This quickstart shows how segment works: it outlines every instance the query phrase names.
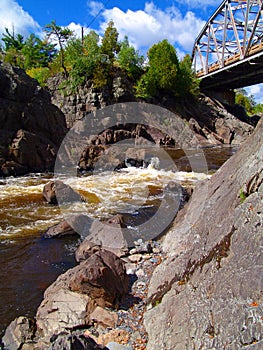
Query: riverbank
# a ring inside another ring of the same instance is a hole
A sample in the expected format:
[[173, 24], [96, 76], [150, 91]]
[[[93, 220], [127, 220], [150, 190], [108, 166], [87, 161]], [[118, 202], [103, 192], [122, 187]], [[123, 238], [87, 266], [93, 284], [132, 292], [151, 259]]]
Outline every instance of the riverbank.
[[[33, 317], [43, 297], [44, 289], [55, 280], [57, 276], [75, 265], [74, 252], [78, 243], [78, 237], [68, 237], [52, 240], [44, 240], [39, 237], [40, 233], [45, 231], [51, 225], [60, 221], [60, 215], [59, 208], [47, 204], [42, 197], [43, 186], [52, 178], [48, 176], [33, 175], [19, 178], [9, 178], [2, 180], [1, 191], [1, 207], [2, 223], [6, 222], [8, 227], [2, 231], [0, 248], [1, 252], [0, 256], [2, 269], [2, 277], [10, 287], [0, 290], [1, 300], [5, 302], [1, 303], [2, 315], [6, 315], [4, 320], [5, 328], [11, 320], [20, 315], [26, 315]], [[109, 209], [114, 210], [113, 203], [118, 199], [121, 191], [124, 202], [127, 195], [125, 188], [129, 189], [135, 180], [136, 185], [133, 196], [138, 201], [138, 194], [135, 189], [145, 188], [141, 194], [145, 194], [145, 189], [148, 185], [155, 201], [160, 194], [159, 183], [176, 179], [189, 184], [198, 182], [198, 175], [183, 173], [167, 173], [153, 169], [139, 169], [133, 168], [130, 173], [126, 171], [122, 173], [116, 172], [114, 177], [105, 174], [109, 187], [105, 189], [103, 177], [91, 176], [85, 179], [89, 182], [88, 191], [93, 199], [95, 193], [105, 200], [111, 197]], [[208, 170], [214, 173], [237, 149], [232, 147], [213, 147], [204, 149]], [[177, 169], [183, 170], [188, 163], [187, 158], [183, 152], [171, 149], [169, 153], [176, 163]], [[90, 213], [94, 212], [97, 205], [102, 206], [104, 214], [107, 207], [103, 203], [99, 203], [93, 200], [90, 204], [91, 208]], [[133, 217], [133, 224], [142, 219], [138, 215]], [[149, 207], [145, 212], [141, 210], [144, 216], [149, 211]], [[140, 198], [139, 203], [143, 203], [146, 199]], [[79, 184], [76, 188], [83, 188], [83, 184]], [[127, 209], [132, 207], [126, 202]], [[124, 204], [116, 202], [119, 207]], [[23, 217], [26, 219], [23, 226]], [[192, 157], [196, 159], [193, 152]], [[15, 217], [12, 219], [12, 212]], [[15, 206], [15, 211], [11, 211]], [[148, 220], [146, 216], [143, 220]]]
[[[129, 260], [129, 267], [130, 277], [136, 275], [139, 280], [134, 281], [134, 295], [130, 294], [130, 298], [135, 298], [134, 304], [128, 313], [121, 311], [119, 302], [116, 311], [107, 308], [92, 315], [94, 323], [84, 330], [82, 320], [80, 330], [76, 325], [64, 328], [64, 333], [52, 340], [54, 350], [62, 341], [68, 343], [73, 339], [80, 339], [87, 345], [91, 338], [102, 340], [105, 333], [111, 334], [118, 343], [125, 343], [122, 348], [126, 350], [132, 346], [136, 349], [156, 349], [180, 349], [183, 344], [203, 344], [207, 347], [222, 348], [230, 348], [234, 345], [240, 348], [248, 345], [259, 350], [263, 343], [262, 334], [263, 325], [262, 316], [262, 273], [263, 266], [261, 246], [263, 222], [262, 211], [263, 196], [262, 139], [263, 123], [261, 122], [252, 136], [231, 159], [227, 161], [213, 177], [197, 186], [189, 203], [180, 211], [172, 228], [166, 234], [161, 246], [145, 247], [142, 241], [138, 245], [139, 249], [130, 252], [125, 258]], [[56, 321], [55, 315], [61, 307], [64, 313], [63, 303], [55, 307], [56, 300], [52, 296], [58, 286], [71, 286], [70, 295], [79, 298], [83, 298], [82, 294], [74, 292], [73, 283], [76, 275], [74, 271], [63, 274], [45, 296], [46, 300], [41, 306], [51, 308], [53, 312], [47, 316], [49, 321], [42, 319], [43, 325]], [[130, 326], [133, 321], [140, 328], [139, 319], [143, 318], [148, 338], [135, 329], [129, 340], [125, 323], [126, 316]], [[144, 288], [147, 293], [147, 305], [145, 314], [145, 304], [136, 303], [136, 297], [145, 298], [140, 293]], [[87, 252], [90, 260], [94, 255], [100, 256], [100, 247], [91, 246]], [[37, 344], [28, 339], [26, 349], [36, 349]], [[151, 278], [149, 285], [146, 276], [150, 267]], [[44, 349], [46, 345], [40, 340], [39, 349]], [[105, 325], [92, 330], [99, 322]], [[117, 329], [117, 335], [107, 327]], [[38, 310], [37, 326], [41, 320]], [[11, 326], [11, 335], [17, 334]], [[191, 329], [196, 333], [196, 337], [192, 337]], [[131, 344], [130, 339], [135, 337], [135, 343]], [[141, 243], [145, 252], [139, 251]], [[43, 334], [51, 334], [48, 328]], [[116, 327], [119, 318], [120, 328]], [[181, 328], [186, 331], [177, 333]], [[123, 314], [116, 318], [116, 313]], [[134, 320], [129, 319], [134, 313]], [[124, 337], [121, 341], [120, 334]]]

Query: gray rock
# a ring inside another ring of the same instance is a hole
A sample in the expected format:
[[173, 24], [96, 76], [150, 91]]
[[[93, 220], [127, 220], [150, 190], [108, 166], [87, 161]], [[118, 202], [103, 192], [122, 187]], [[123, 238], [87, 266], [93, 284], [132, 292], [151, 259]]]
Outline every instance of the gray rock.
[[77, 259], [81, 259], [85, 258], [85, 252], [87, 248], [87, 255], [89, 255], [89, 251], [90, 241], [94, 244], [102, 247], [113, 252], [119, 256], [123, 256], [127, 254], [128, 250], [128, 243], [126, 239], [122, 230], [125, 226], [122, 215], [118, 214], [108, 220], [103, 222], [95, 219], [92, 223], [86, 238], [80, 246], [76, 254], [77, 255]]
[[132, 350], [132, 347], [119, 344], [120, 343], [113, 342], [111, 342], [107, 344], [107, 349], [112, 350]]
[[37, 336], [48, 343], [50, 338], [54, 335], [57, 335], [66, 329], [70, 329], [81, 326], [86, 325], [88, 322], [87, 318], [89, 314], [88, 310], [94, 308], [93, 304], [94, 304], [89, 296], [74, 292], [62, 287], [62, 282], [59, 288], [57, 283], [54, 287], [51, 285], [37, 311], [36, 317], [37, 331]]
[[166, 235], [163, 245], [167, 258], [155, 270], [150, 283], [148, 296], [152, 307], [145, 315], [145, 326], [150, 338], [146, 349], [174, 350], [202, 348], [207, 349], [263, 349], [263, 321], [262, 317], [263, 307], [263, 265], [262, 242], [263, 216], [262, 206], [263, 198], [263, 120], [258, 125], [255, 132], [232, 158], [227, 161], [211, 179], [197, 186], [190, 201], [177, 217], [174, 226]]
[[26, 317], [22, 316], [20, 316], [10, 323], [8, 327], [6, 328], [5, 333], [2, 339], [2, 342], [5, 350], [17, 350], [21, 348], [23, 344], [33, 339], [35, 328], [34, 322]]
[[73, 332], [69, 334], [63, 334], [63, 333], [56, 336], [51, 339], [52, 345], [47, 349], [50, 350], [103, 350], [108, 350], [107, 348], [99, 345], [95, 342], [92, 338], [84, 336], [81, 332]]

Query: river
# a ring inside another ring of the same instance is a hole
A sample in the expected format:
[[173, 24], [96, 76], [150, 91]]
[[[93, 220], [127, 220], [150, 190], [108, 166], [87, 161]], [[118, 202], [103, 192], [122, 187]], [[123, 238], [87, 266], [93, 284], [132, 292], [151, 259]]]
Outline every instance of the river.
[[[16, 317], [20, 315], [33, 316], [42, 299], [44, 290], [62, 273], [75, 265], [74, 253], [79, 242], [77, 237], [66, 237], [58, 239], [44, 239], [40, 236], [49, 227], [59, 222], [63, 216], [59, 207], [47, 204], [42, 197], [43, 186], [52, 178], [52, 174], [32, 174], [23, 177], [0, 179], [0, 271], [0, 338], [8, 324]], [[69, 184], [83, 195], [86, 200], [86, 210], [89, 216], [96, 219], [104, 219], [116, 213], [130, 213], [131, 217], [139, 208], [141, 213], [144, 209], [157, 207], [162, 188], [171, 181], [192, 185], [210, 175], [192, 172], [189, 163], [189, 154], [187, 155], [181, 150], [170, 149], [169, 153], [177, 167], [178, 171], [156, 169], [150, 166], [142, 169], [134, 168], [129, 168], [119, 172], [106, 172], [85, 177], [80, 177], [68, 180]], [[211, 147], [203, 150], [205, 155], [209, 174], [214, 172], [235, 152], [237, 148], [227, 147]], [[190, 157], [195, 157], [195, 151], [192, 151]]]

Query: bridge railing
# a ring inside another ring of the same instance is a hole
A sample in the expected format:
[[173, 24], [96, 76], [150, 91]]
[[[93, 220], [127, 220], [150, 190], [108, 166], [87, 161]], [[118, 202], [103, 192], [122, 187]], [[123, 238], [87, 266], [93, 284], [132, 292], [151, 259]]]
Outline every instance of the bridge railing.
[[243, 60], [257, 54], [263, 50], [263, 0], [225, 0], [210, 18], [197, 38], [195, 42], [192, 57], [193, 65], [198, 77], [202, 77], [206, 75]]

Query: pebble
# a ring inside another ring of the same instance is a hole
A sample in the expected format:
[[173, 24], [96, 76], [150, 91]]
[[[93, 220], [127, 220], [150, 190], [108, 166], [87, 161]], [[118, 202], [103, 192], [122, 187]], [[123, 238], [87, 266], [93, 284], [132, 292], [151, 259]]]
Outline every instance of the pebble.
[[138, 263], [142, 258], [142, 254], [134, 254], [130, 256], [129, 255], [129, 259], [131, 262]]
[[135, 274], [137, 267], [138, 266], [134, 263], [127, 263], [125, 264], [126, 272], [128, 275], [132, 275]]
[[135, 269], [136, 272], [135, 273], [138, 278], [141, 278], [145, 276], [145, 273], [143, 269], [140, 269], [136, 271]]
[[124, 299], [120, 308], [117, 312], [118, 314], [118, 328], [127, 331], [129, 334], [129, 341], [125, 343], [126, 346], [130, 346], [134, 350], [146, 350], [148, 338], [143, 322], [145, 313], [147, 309], [147, 296], [149, 281], [154, 270], [164, 258], [159, 242], [152, 242], [152, 247], [156, 249], [156, 253], [152, 252], [138, 253], [130, 255], [126, 261], [131, 261], [125, 265], [133, 274], [130, 274], [131, 289], [130, 294]]
[[133, 350], [129, 345], [128, 347], [115, 342], [111, 342], [107, 344], [106, 347], [110, 350]]

